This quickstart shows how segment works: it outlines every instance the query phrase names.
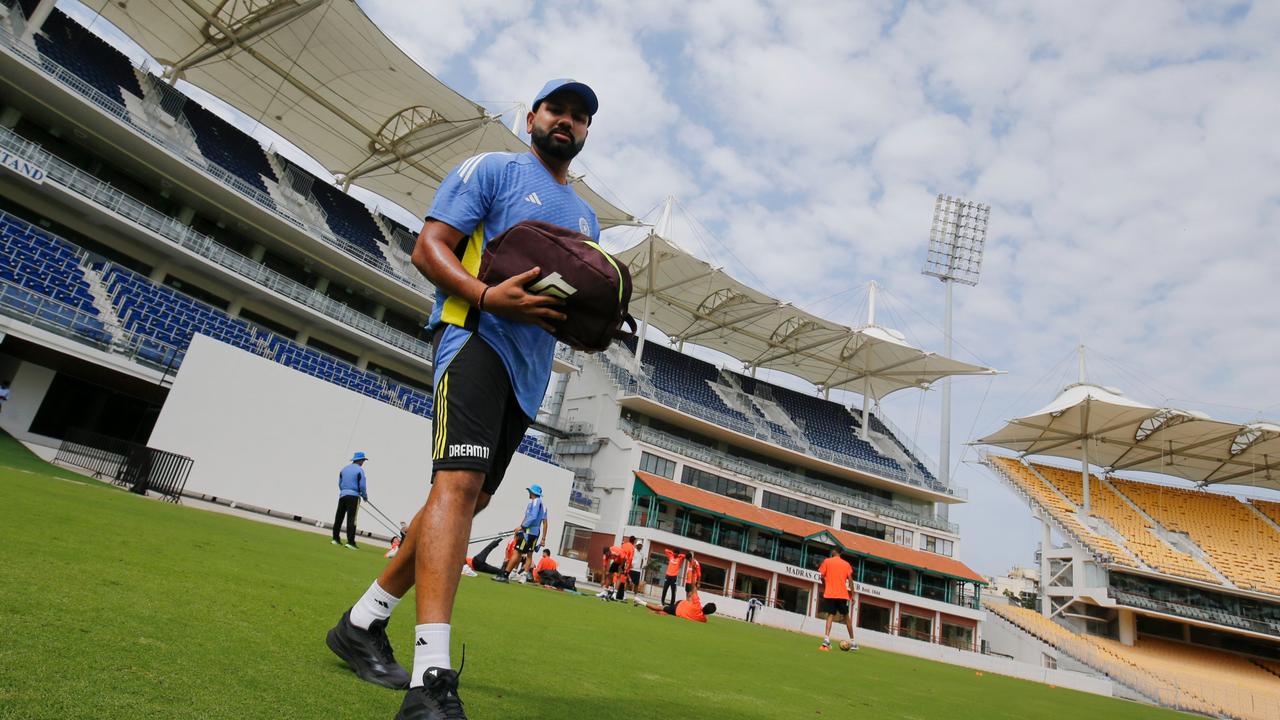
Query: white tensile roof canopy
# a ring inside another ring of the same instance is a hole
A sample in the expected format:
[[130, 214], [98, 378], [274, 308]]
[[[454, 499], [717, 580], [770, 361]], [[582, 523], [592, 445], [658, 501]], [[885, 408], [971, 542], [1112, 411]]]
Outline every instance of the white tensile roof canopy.
[[[100, 12], [166, 67], [166, 73], [186, 79], [272, 129], [322, 164], [341, 181], [371, 190], [417, 215], [426, 210], [440, 181], [463, 159], [485, 151], [523, 152], [529, 148], [497, 118], [439, 81], [398, 48], [352, 0], [183, 0], [179, 2], [133, 0], [102, 3]], [[574, 189], [596, 210], [602, 229], [636, 221], [578, 180]]]
[[632, 314], [647, 321], [677, 343], [688, 342], [717, 350], [743, 362], [747, 369], [768, 368], [795, 375], [823, 389], [847, 389], [877, 400], [901, 389], [926, 387], [938, 379], [953, 375], [995, 374], [995, 370], [947, 358], [912, 347], [895, 331], [871, 325], [857, 330], [820, 318], [741, 283], [720, 269], [694, 256], [653, 232], [644, 241], [615, 255], [629, 266], [633, 279]]
[[1233, 484], [1280, 490], [1280, 426], [1269, 423], [1232, 423], [1212, 419], [1200, 413], [1152, 406], [1131, 400], [1115, 390], [1081, 382], [1066, 388], [1053, 402], [1035, 413], [1009, 421], [1003, 428], [975, 442], [1010, 449], [1024, 455], [1044, 455], [1075, 459], [1102, 467], [1107, 471], [1136, 470], [1173, 476], [1204, 484]]

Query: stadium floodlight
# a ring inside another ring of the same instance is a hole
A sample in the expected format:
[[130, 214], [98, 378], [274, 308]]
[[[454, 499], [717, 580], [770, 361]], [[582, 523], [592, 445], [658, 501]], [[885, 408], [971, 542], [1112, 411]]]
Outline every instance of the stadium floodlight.
[[984, 251], [990, 206], [940, 194], [936, 198], [927, 257], [923, 274], [939, 278], [942, 282], [957, 282], [971, 286], [976, 285], [980, 274]]
[[[928, 249], [923, 274], [937, 278], [945, 285], [945, 356], [952, 357], [952, 285], [958, 282], [970, 286], [976, 285], [979, 279], [985, 246], [990, 206], [939, 193], [936, 199]], [[951, 377], [943, 380], [939, 463], [940, 481], [945, 487], [950, 487], [950, 461]], [[945, 519], [948, 508], [944, 503], [938, 510]]]

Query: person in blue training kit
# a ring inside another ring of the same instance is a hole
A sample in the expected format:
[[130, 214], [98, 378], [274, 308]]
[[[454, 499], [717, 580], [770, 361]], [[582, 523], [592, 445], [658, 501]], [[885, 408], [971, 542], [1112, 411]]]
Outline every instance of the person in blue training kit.
[[352, 549], [357, 549], [355, 541], [356, 520], [360, 499], [368, 501], [366, 478], [363, 466], [367, 459], [365, 452], [355, 452], [349, 464], [340, 470], [338, 482], [340, 493], [333, 527], [332, 544], [337, 545], [341, 544], [339, 536], [340, 528], [345, 515], [347, 540], [345, 547]]
[[[433, 334], [435, 379], [432, 488], [426, 503], [412, 521], [403, 548], [328, 635], [327, 644], [364, 679], [391, 687], [409, 687], [397, 716], [400, 720], [466, 720], [450, 653], [451, 617], [473, 516], [486, 507], [539, 406], [549, 382], [554, 352], [553, 326], [565, 319], [558, 299], [524, 290], [541, 275], [538, 266], [491, 287], [476, 278], [486, 243], [519, 221], [538, 220], [571, 229], [598, 240], [600, 227], [594, 211], [573, 192], [568, 166], [584, 145], [599, 102], [591, 87], [568, 78], [549, 81], [534, 98], [525, 122], [533, 145], [528, 153], [486, 152], [463, 161], [441, 182], [412, 255], [414, 264], [438, 289], [428, 328]], [[412, 673], [397, 665], [384, 629], [399, 599], [414, 585], [417, 617]]]
[[534, 554], [543, 548], [543, 539], [547, 536], [548, 515], [541, 498], [543, 492], [540, 485], [534, 484], [527, 488], [529, 500], [520, 524], [515, 530], [516, 544], [516, 553], [509, 558], [502, 573], [493, 575], [491, 579], [501, 582], [507, 582], [510, 574], [523, 557], [525, 571], [532, 574]]

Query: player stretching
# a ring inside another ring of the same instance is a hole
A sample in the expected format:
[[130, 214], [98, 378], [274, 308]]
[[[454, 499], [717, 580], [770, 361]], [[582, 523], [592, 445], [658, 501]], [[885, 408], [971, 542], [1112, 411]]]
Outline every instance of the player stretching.
[[[485, 243], [520, 221], [538, 220], [572, 229], [599, 240], [597, 216], [570, 186], [569, 164], [582, 148], [599, 101], [587, 85], [564, 78], [548, 82], [534, 99], [525, 122], [533, 143], [531, 153], [484, 153], [464, 161], [442, 181], [412, 255], [413, 264], [438, 288], [428, 328], [433, 332], [435, 385], [432, 487], [427, 501], [411, 523], [404, 547], [329, 634], [328, 645], [364, 679], [393, 687], [409, 687], [396, 718], [403, 720], [466, 720], [450, 653], [451, 617], [473, 516], [488, 504], [539, 407], [549, 381], [555, 345], [551, 326], [565, 319], [555, 298], [528, 293], [523, 288], [541, 274], [536, 267], [491, 287], [476, 278]], [[413, 670], [407, 677], [394, 658], [384, 627], [398, 600], [413, 586], [417, 587]]]
[[[707, 616], [713, 615], [717, 609], [715, 603], [708, 603], [703, 607], [699, 595], [695, 589], [684, 601], [665, 605], [650, 603], [644, 604], [648, 609], [657, 613], [662, 613], [698, 622], [706, 623]], [[635, 603], [640, 604], [638, 598]]]
[[671, 549], [666, 547], [665, 552], [667, 559], [667, 565], [661, 595], [661, 601], [663, 605], [667, 604], [666, 598], [668, 589], [671, 591], [671, 603], [675, 603], [677, 598], [676, 589], [680, 567], [686, 558], [684, 553], [677, 554]]
[[819, 609], [826, 614], [826, 624], [823, 642], [819, 649], [823, 651], [829, 651], [831, 630], [835, 616], [840, 615], [844, 619], [853, 651], [859, 648], [854, 638], [853, 621], [850, 609], [852, 566], [840, 556], [839, 549], [832, 547], [828, 558], [823, 561], [817, 570], [823, 579], [823, 595]]

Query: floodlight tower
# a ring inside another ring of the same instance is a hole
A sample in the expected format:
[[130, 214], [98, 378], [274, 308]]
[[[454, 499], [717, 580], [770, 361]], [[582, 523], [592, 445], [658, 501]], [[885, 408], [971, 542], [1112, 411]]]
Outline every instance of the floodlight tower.
[[[952, 287], [956, 282], [973, 287], [978, 283], [984, 251], [990, 206], [940, 194], [936, 198], [928, 249], [923, 274], [937, 278], [945, 285], [944, 353], [948, 358], [952, 356], [953, 310]], [[950, 487], [950, 469], [951, 377], [943, 378], [941, 422], [941, 441], [939, 466], [940, 480], [945, 487]], [[948, 507], [944, 502], [939, 509], [944, 520], [949, 516]]]

